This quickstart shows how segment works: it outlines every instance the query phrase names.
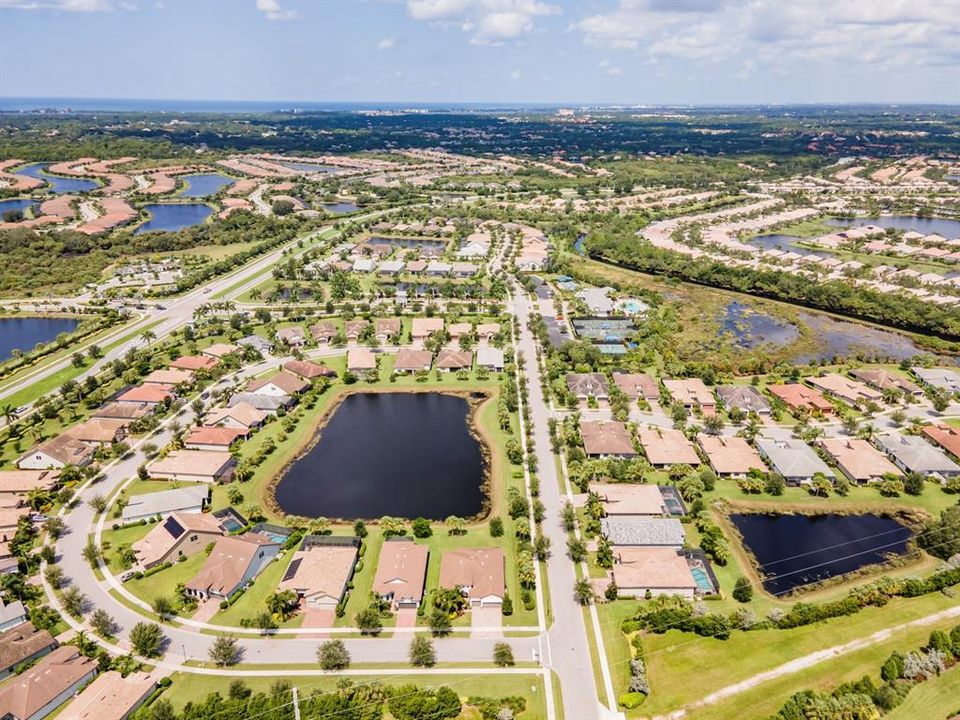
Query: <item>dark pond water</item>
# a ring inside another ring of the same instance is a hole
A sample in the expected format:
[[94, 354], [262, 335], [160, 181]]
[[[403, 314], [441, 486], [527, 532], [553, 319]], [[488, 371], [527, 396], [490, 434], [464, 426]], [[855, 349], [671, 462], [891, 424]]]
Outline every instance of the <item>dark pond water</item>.
[[202, 203], [183, 203], [181, 204], [155, 204], [145, 205], [144, 209], [149, 213], [150, 219], [138, 227], [133, 234], [139, 234], [152, 231], [175, 231], [202, 223], [212, 212], [212, 208]]
[[876, 515], [792, 515], [734, 514], [729, 517], [741, 535], [748, 550], [753, 553], [764, 576], [764, 588], [773, 595], [780, 595], [803, 586], [855, 571], [860, 568], [884, 561], [887, 554], [902, 554], [912, 533], [893, 519]]
[[339, 168], [333, 166], [329, 166], [317, 164], [290, 162], [281, 162], [280, 165], [293, 170], [301, 172], [316, 173], [333, 173], [338, 172]]
[[81, 320], [74, 318], [32, 317], [13, 317], [9, 318], [0, 318], [0, 362], [8, 360], [12, 355], [13, 350], [19, 349], [25, 352], [31, 350], [39, 343], [46, 343], [53, 340], [61, 333], [69, 333], [76, 329]]
[[26, 211], [26, 209], [32, 205], [39, 205], [41, 202], [28, 198], [18, 198], [20, 199], [0, 200], [0, 218], [4, 212], [15, 210]]
[[741, 303], [734, 301], [727, 305], [722, 316], [719, 333], [732, 339], [735, 345], [750, 349], [766, 345], [784, 346], [793, 342], [800, 337], [800, 330], [794, 325], [761, 312], [756, 311]]
[[36, 178], [46, 182], [46, 189], [55, 194], [90, 191], [99, 187], [98, 183], [89, 179], [60, 176], [46, 173], [46, 169], [51, 163], [34, 163], [14, 172], [18, 174]]
[[357, 211], [360, 208], [355, 203], [349, 202], [338, 202], [336, 203], [327, 203], [322, 205], [322, 208], [327, 212], [337, 215], [345, 214]]
[[912, 216], [882, 216], [880, 217], [869, 217], [834, 219], [825, 220], [826, 224], [839, 227], [848, 227], [868, 225], [874, 225], [885, 228], [894, 228], [906, 231], [914, 231], [926, 234], [938, 234], [948, 239], [960, 238], [960, 220], [933, 218], [924, 218]]
[[358, 393], [345, 398], [322, 431], [319, 441], [290, 467], [276, 488], [276, 503], [287, 513], [311, 517], [374, 519], [386, 515], [409, 518], [420, 516], [440, 520], [452, 515], [468, 517], [482, 511], [484, 462], [479, 443], [469, 432], [469, 404], [465, 398], [437, 393]]
[[802, 353], [790, 359], [796, 363], [807, 363], [812, 359], [819, 360], [828, 360], [834, 357], [849, 357], [861, 354], [866, 357], [884, 359], [900, 360], [922, 354], [928, 354], [907, 335], [855, 322], [842, 320], [823, 315], [801, 312], [799, 316], [800, 320], [813, 331], [816, 341], [817, 351], [810, 353]]
[[749, 244], [766, 250], [771, 249], [775, 249], [793, 252], [803, 256], [812, 254], [816, 254], [822, 256], [829, 256], [831, 253], [821, 250], [814, 250], [797, 244], [801, 238], [794, 236], [782, 234], [767, 234], [760, 235], [746, 241]]
[[444, 240], [425, 238], [403, 238], [393, 237], [371, 236], [367, 242], [371, 244], [386, 245], [393, 247], [410, 248], [441, 248], [448, 242]]
[[182, 176], [188, 186], [179, 195], [183, 197], [194, 197], [198, 198], [207, 197], [215, 194], [225, 187], [231, 185], [235, 182], [233, 179], [219, 173], [206, 173]]

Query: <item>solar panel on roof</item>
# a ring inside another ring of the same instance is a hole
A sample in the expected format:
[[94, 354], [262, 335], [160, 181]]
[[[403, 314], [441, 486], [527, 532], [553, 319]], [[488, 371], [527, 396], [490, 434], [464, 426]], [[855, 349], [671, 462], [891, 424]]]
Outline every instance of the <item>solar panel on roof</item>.
[[163, 524], [164, 529], [171, 534], [172, 537], [177, 538], [181, 536], [185, 531], [185, 530], [173, 516], [169, 516]]
[[281, 582], [285, 582], [292, 579], [296, 574], [302, 562], [302, 558], [296, 558], [291, 562], [286, 571], [281, 581]]

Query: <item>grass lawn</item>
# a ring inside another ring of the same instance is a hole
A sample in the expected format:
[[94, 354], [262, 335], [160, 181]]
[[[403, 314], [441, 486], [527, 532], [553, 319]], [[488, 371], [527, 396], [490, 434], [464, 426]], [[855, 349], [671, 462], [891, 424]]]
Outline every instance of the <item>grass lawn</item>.
[[152, 605], [153, 601], [160, 596], [174, 599], [178, 584], [185, 584], [195, 577], [207, 559], [207, 553], [202, 551], [181, 562], [177, 562], [171, 567], [141, 579], [133, 579], [124, 584], [127, 590], [142, 600]]
[[[213, 624], [239, 626], [244, 618], [252, 619], [260, 612], [267, 608], [267, 598], [275, 592], [294, 554], [291, 550], [269, 564], [265, 570], [259, 575], [251, 587], [245, 592], [226, 610], [218, 611], [209, 622]], [[298, 615], [284, 623], [280, 623], [279, 627], [298, 627], [302, 622], [302, 615]]]
[[[734, 631], [727, 641], [671, 630], [661, 635], [649, 634], [643, 640], [649, 680], [653, 693], [641, 708], [644, 715], [666, 712], [691, 703], [722, 687], [735, 683], [809, 653], [870, 635], [879, 630], [914, 620], [956, 605], [956, 601], [941, 594], [932, 594], [920, 598], [891, 600], [885, 608], [867, 608], [854, 615], [789, 630]], [[607, 645], [612, 660], [623, 661], [628, 639], [624, 637], [617, 643], [613, 638]], [[900, 641], [903, 647], [910, 648], [921, 643], [933, 626], [919, 629], [920, 638], [916, 641]], [[603, 608], [603, 619], [611, 619], [619, 625], [617, 616]], [[676, 678], [696, 678], [696, 683], [679, 683]], [[615, 676], [621, 679], [625, 677], [618, 668]], [[738, 717], [733, 713], [717, 717]], [[625, 686], [619, 685], [616, 690], [621, 693]], [[848, 667], [841, 658], [840, 667]], [[798, 689], [805, 685], [802, 681], [797, 684]]]
[[[880, 683], [879, 671], [882, 664], [894, 650], [904, 651], [917, 648], [925, 643], [933, 629], [950, 630], [955, 621], [905, 630], [871, 646], [819, 663], [809, 668], [777, 678], [725, 699], [714, 705], [691, 711], [687, 716], [692, 720], [724, 720], [737, 717], [765, 717], [775, 712], [792, 694], [808, 688], [828, 693], [844, 682], [855, 681], [868, 674], [875, 682]], [[957, 694], [950, 695], [949, 688], [960, 689], [960, 674], [955, 667], [951, 672], [934, 682], [942, 685], [930, 687], [925, 683], [914, 688], [903, 705], [884, 718], [902, 720], [939, 720], [960, 707]], [[641, 708], [647, 711], [653, 706], [645, 704]]]
[[[378, 682], [386, 686], [413, 684], [428, 687], [448, 686], [464, 699], [470, 696], [502, 697], [510, 695], [518, 695], [524, 697], [527, 703], [526, 710], [517, 716], [518, 720], [547, 720], [543, 680], [540, 675], [450, 675], [434, 676], [418, 674], [412, 669], [409, 674], [373, 676], [354, 676], [355, 684]], [[163, 694], [179, 712], [187, 702], [203, 701], [210, 693], [218, 692], [222, 697], [227, 695], [232, 678], [182, 673], [176, 673], [171, 676], [174, 682]], [[328, 691], [335, 690], [340, 677], [336, 676], [326, 677], [291, 677], [303, 698], [314, 691]], [[267, 677], [243, 677], [244, 683], [255, 692], [269, 692], [270, 687], [281, 678]], [[459, 716], [465, 720], [479, 717], [468, 709]]]
[[134, 525], [113, 530], [107, 529], [102, 533], [102, 545], [104, 549], [104, 556], [112, 573], [116, 574], [124, 571], [119, 556], [119, 549], [124, 545], [131, 545], [144, 537], [155, 527], [155, 523], [148, 523], [144, 525]]

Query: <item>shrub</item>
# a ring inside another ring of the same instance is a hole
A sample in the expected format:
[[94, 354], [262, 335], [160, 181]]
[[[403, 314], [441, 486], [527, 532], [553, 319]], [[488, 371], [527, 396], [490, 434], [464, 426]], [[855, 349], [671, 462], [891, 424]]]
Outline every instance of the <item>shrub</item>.
[[753, 587], [749, 580], [745, 576], [741, 576], [737, 579], [732, 595], [739, 603], [746, 603], [751, 601], [753, 596]]

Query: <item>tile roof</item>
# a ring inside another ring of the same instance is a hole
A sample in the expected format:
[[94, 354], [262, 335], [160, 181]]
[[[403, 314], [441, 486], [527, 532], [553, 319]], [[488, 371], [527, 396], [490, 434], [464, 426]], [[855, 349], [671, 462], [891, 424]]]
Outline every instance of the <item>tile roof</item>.
[[492, 596], [502, 598], [505, 591], [504, 554], [500, 548], [464, 548], [446, 551], [441, 558], [439, 586], [443, 588], [470, 588], [469, 597], [477, 599]]
[[592, 456], [603, 455], [632, 456], [636, 455], [630, 431], [624, 423], [616, 421], [587, 421], [581, 420], [579, 427], [586, 454]]
[[302, 392], [310, 387], [310, 384], [301, 378], [289, 372], [284, 371], [280, 371], [272, 375], [252, 381], [245, 387], [245, 392], [250, 393], [254, 393], [268, 385], [273, 385], [289, 396]]
[[123, 720], [147, 698], [156, 689], [156, 681], [150, 674], [142, 672], [133, 673], [124, 678], [119, 672], [111, 670], [100, 675], [81, 692], [59, 716], [59, 720]]
[[422, 598], [425, 583], [429, 548], [425, 545], [418, 544], [406, 538], [392, 538], [383, 543], [375, 576], [373, 581], [372, 590], [382, 596], [392, 595], [394, 602], [406, 601], [419, 603]]
[[600, 498], [608, 515], [661, 515], [667, 513], [663, 495], [657, 485], [628, 483], [589, 483], [589, 491]]
[[834, 460], [842, 471], [854, 481], [863, 482], [879, 478], [888, 473], [898, 477], [903, 473], [881, 452], [868, 441], [860, 438], [836, 438], [823, 438], [818, 441], [820, 445]]
[[743, 437], [733, 436], [717, 436], [701, 433], [697, 437], [701, 447], [707, 456], [710, 464], [718, 475], [745, 475], [752, 469], [765, 471], [766, 467], [756, 450]]
[[62, 646], [47, 654], [34, 666], [13, 679], [0, 690], [0, 716], [28, 720], [57, 699], [62, 694], [82, 681], [86, 677], [95, 674], [98, 666], [96, 660], [80, 655], [75, 646]]
[[0, 634], [0, 670], [6, 670], [13, 667], [39, 652], [56, 645], [56, 641], [47, 630], [38, 630], [28, 621], [12, 628]]
[[658, 466], [679, 464], [700, 465], [700, 459], [694, 447], [679, 430], [671, 428], [650, 427], [638, 428], [638, 436], [644, 452], [651, 464]]
[[616, 561], [612, 568], [613, 578], [618, 588], [638, 588], [692, 590], [697, 587], [685, 557], [674, 548], [666, 547], [634, 547], [626, 546], [617, 548], [615, 553]]
[[261, 550], [271, 546], [278, 547], [280, 544], [264, 535], [254, 533], [247, 533], [236, 536], [225, 536], [218, 539], [197, 575], [185, 585], [187, 589], [216, 594], [224, 597], [231, 594], [238, 586]]
[[654, 518], [630, 516], [613, 516], [601, 519], [601, 530], [603, 534], [613, 545], [642, 546], [659, 546], [682, 547], [684, 542], [685, 535], [680, 521], [674, 518]]

